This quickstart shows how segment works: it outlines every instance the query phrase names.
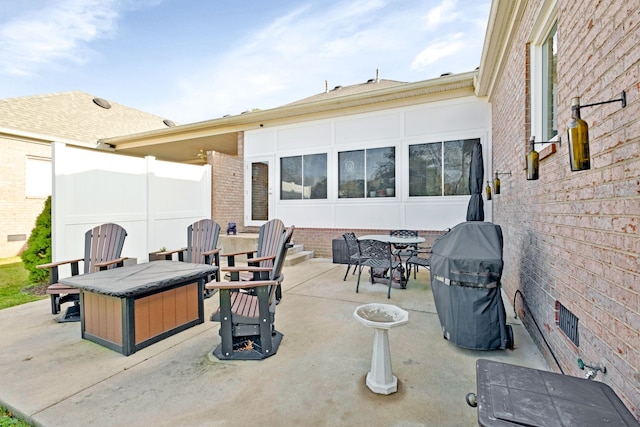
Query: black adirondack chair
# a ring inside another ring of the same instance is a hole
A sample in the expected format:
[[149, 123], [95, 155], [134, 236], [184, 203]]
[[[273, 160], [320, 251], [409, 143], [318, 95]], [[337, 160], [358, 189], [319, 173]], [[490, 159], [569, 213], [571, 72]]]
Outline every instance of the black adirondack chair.
[[[264, 224], [260, 227], [258, 240], [256, 249], [248, 251], [221, 254], [221, 256], [226, 257], [227, 261], [227, 266], [231, 267], [235, 266], [237, 256], [246, 255], [248, 266], [268, 268], [272, 267], [276, 255], [279, 249], [280, 241], [282, 235], [285, 231], [284, 223], [279, 219], [272, 219]], [[257, 280], [256, 274], [251, 272], [243, 271], [239, 273], [237, 280], [246, 281]], [[280, 286], [276, 290], [276, 298], [279, 302], [282, 296]], [[231, 278], [228, 274], [226, 278]]]
[[58, 269], [60, 265], [71, 264], [71, 272], [74, 276], [79, 274], [79, 261], [83, 262], [84, 274], [112, 268], [122, 266], [127, 257], [120, 257], [127, 233], [121, 226], [111, 223], [107, 223], [95, 227], [85, 233], [85, 253], [84, 258], [38, 265], [37, 268], [50, 268], [50, 283], [45, 293], [50, 294], [52, 315], [60, 313], [62, 303], [73, 302], [73, 306], [68, 307], [64, 315], [58, 316], [57, 322], [80, 321], [79, 290], [62, 284], [58, 283], [59, 275]]
[[[259, 360], [273, 355], [277, 352], [283, 335], [275, 329], [276, 290], [283, 280], [282, 269], [295, 227], [291, 226], [278, 239], [277, 253], [273, 259], [272, 267], [246, 266], [234, 266], [222, 268], [231, 274], [231, 282], [213, 282], [206, 285], [207, 288], [219, 290], [220, 300], [220, 307], [211, 317], [212, 321], [220, 322], [220, 330], [221, 342], [212, 352], [218, 358], [224, 360], [230, 359], [237, 360]], [[245, 281], [240, 280], [241, 272], [249, 272], [255, 280]]]
[[[171, 260], [174, 254], [178, 253], [178, 261], [185, 262], [214, 265], [220, 268], [220, 250], [217, 246], [219, 236], [221, 228], [218, 223], [210, 219], [202, 219], [188, 226], [187, 231], [187, 247], [175, 250], [164, 251], [157, 254], [167, 260]], [[220, 274], [218, 269], [215, 275], [208, 278], [208, 281], [220, 281]], [[204, 296], [206, 298], [210, 297], [216, 291], [205, 289]]]

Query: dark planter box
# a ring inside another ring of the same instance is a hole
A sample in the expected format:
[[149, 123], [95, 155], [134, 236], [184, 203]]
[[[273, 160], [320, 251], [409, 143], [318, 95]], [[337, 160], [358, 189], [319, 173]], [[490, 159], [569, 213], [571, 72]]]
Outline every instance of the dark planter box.
[[349, 254], [347, 246], [344, 238], [339, 239], [332, 239], [332, 251], [333, 263], [345, 264], [349, 264]]

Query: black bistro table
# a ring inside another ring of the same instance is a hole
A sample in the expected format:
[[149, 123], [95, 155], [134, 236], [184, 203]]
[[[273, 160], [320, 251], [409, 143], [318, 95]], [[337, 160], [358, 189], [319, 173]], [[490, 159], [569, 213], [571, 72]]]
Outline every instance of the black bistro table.
[[126, 356], [163, 339], [196, 325], [204, 322], [204, 309], [203, 292], [206, 279], [217, 271], [217, 266], [161, 260], [60, 279], [60, 283], [80, 289], [81, 328], [82, 338], [101, 344]]

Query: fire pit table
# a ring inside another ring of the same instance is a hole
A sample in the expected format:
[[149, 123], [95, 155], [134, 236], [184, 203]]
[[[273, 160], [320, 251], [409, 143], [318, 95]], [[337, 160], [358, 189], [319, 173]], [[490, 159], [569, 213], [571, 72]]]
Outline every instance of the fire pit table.
[[206, 278], [217, 271], [217, 267], [211, 265], [169, 261], [155, 261], [153, 262], [128, 266], [60, 279], [60, 283], [80, 289], [80, 310], [82, 338], [101, 344], [126, 356], [163, 339], [196, 325], [204, 322], [204, 312], [203, 291]]

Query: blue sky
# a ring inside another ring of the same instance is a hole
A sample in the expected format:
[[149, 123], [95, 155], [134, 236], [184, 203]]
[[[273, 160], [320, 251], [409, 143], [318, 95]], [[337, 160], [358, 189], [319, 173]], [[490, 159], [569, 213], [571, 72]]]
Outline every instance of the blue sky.
[[77, 90], [164, 117], [183, 124], [238, 114], [245, 110], [274, 108], [324, 91], [326, 79], [329, 86], [358, 84], [374, 77], [378, 68], [381, 78], [411, 82], [434, 78], [445, 72], [469, 72], [479, 65], [491, 0], [253, 0], [0, 0], [0, 99]]

